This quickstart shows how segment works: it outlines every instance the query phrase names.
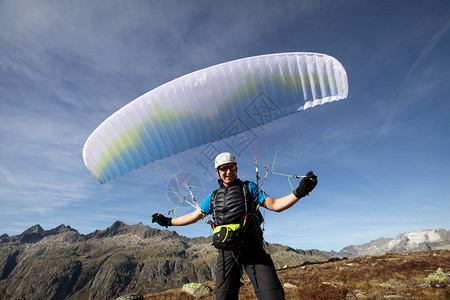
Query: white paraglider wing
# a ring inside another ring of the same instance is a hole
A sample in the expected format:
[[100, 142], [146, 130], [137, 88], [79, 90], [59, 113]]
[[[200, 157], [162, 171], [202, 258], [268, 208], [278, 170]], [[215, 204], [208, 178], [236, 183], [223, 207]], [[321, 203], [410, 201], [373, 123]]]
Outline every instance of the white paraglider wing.
[[229, 137], [239, 132], [226, 130], [232, 122], [237, 122], [241, 131], [257, 127], [292, 113], [326, 103], [346, 98], [348, 93], [347, 75], [342, 65], [334, 58], [323, 54], [311, 53], [283, 53], [244, 58], [203, 69], [178, 78], [147, 93], [133, 101], [112, 115], [97, 128], [86, 141], [83, 150], [83, 158], [87, 167], [100, 182], [104, 183], [122, 174], [149, 163], [203, 144]]

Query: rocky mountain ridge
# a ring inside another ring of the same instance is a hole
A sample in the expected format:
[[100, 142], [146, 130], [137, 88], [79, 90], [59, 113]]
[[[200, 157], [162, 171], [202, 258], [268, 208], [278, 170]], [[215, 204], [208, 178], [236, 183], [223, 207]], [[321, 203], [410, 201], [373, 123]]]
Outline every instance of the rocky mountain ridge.
[[395, 239], [383, 237], [361, 245], [354, 245], [348, 246], [337, 252], [324, 252], [327, 256], [336, 257], [346, 257], [350, 258], [367, 255], [382, 255], [388, 253], [416, 252], [430, 250], [441, 250], [450, 249], [450, 230], [442, 229], [437, 229], [433, 230], [429, 229], [420, 231], [399, 234]]
[[[0, 235], [0, 299], [109, 299], [125, 293], [151, 293], [179, 287], [188, 282], [202, 282], [214, 279], [216, 254], [216, 250], [212, 247], [210, 238], [186, 238], [173, 231], [155, 229], [142, 224], [130, 225], [117, 221], [108, 228], [84, 235], [69, 226], [62, 225], [50, 230], [45, 230], [38, 224], [15, 236]], [[266, 249], [272, 256], [276, 266], [280, 268], [287, 266], [297, 266], [306, 262], [313, 263], [325, 261], [329, 259], [318, 250], [297, 250], [286, 246], [274, 244], [266, 244]]]

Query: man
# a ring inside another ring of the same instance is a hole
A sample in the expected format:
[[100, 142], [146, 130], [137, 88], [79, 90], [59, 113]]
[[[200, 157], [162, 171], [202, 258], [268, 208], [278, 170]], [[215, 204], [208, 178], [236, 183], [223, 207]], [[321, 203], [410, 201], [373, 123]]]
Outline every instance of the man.
[[205, 214], [213, 214], [214, 228], [213, 242], [219, 253], [217, 261], [216, 280], [216, 299], [238, 299], [242, 266], [244, 267], [251, 281], [258, 299], [284, 299], [284, 292], [278, 277], [271, 257], [264, 251], [261, 225], [262, 217], [258, 210], [259, 205], [276, 212], [281, 212], [291, 207], [301, 198], [309, 194], [317, 184], [317, 178], [311, 170], [301, 181], [296, 190], [286, 196], [276, 199], [271, 197], [264, 193], [252, 182], [243, 182], [237, 178], [237, 162], [234, 156], [226, 152], [218, 155], [215, 160], [215, 166], [220, 188], [210, 193], [197, 211], [175, 218], [168, 218], [160, 214], [154, 214], [151, 221], [163, 226], [182, 226], [194, 223], [201, 219]]

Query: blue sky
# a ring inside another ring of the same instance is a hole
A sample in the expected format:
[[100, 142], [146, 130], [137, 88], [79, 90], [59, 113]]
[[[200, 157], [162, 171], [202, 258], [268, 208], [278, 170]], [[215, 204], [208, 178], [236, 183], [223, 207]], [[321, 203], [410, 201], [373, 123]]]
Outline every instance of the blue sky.
[[[0, 233], [19, 234], [36, 223], [48, 230], [62, 224], [69, 225], [84, 234], [108, 227], [117, 219], [129, 224], [143, 223], [151, 226], [151, 214], [175, 208], [166, 191], [171, 177], [160, 172], [159, 167], [152, 165], [101, 186], [84, 166], [81, 151], [87, 137], [107, 117], [140, 95], [182, 75], [219, 63], [250, 56], [280, 52], [303, 51], [324, 53], [337, 58], [346, 68], [349, 80], [349, 95], [347, 99], [294, 114], [259, 131], [259, 139], [253, 146], [261, 149], [265, 160], [270, 161], [279, 147], [275, 168], [280, 172], [300, 174], [312, 169], [319, 175], [319, 185], [311, 195], [283, 213], [266, 212], [265, 235], [267, 241], [285, 244], [302, 249], [339, 250], [348, 245], [364, 243], [380, 237], [393, 237], [402, 232], [439, 228], [450, 229], [450, 137], [450, 104], [449, 97], [450, 67], [450, 1], [245, 1], [82, 1], [0, 1]], [[189, 170], [201, 183], [199, 200], [216, 187], [214, 179], [192, 161], [205, 149], [189, 150]], [[263, 187], [273, 197], [283, 196], [291, 191], [287, 178], [270, 175]], [[254, 180], [254, 165], [248, 150], [239, 155], [239, 177]], [[210, 235], [211, 229], [200, 221], [192, 226], [174, 229], [179, 233], [190, 237]], [[160, 162], [176, 173], [173, 160], [167, 159]], [[177, 215], [190, 212], [191, 208], [182, 206], [176, 210]], [[227, 150], [220, 142], [216, 147]]]

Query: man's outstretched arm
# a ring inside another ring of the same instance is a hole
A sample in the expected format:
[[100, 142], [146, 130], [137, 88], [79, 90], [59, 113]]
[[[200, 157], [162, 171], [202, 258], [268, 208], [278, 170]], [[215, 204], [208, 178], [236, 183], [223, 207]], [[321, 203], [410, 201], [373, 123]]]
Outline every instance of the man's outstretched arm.
[[199, 208], [191, 213], [175, 218], [172, 219], [172, 225], [175, 226], [183, 226], [195, 223], [201, 219], [202, 219], [203, 215], [203, 214]]
[[161, 214], [157, 213], [153, 215], [152, 216], [152, 223], [156, 222], [157, 223], [161, 226], [163, 226], [167, 228], [169, 226], [183, 226], [195, 223], [203, 217], [203, 214], [200, 209], [198, 209], [193, 212], [176, 218], [168, 218]]
[[290, 194], [280, 198], [266, 197], [262, 206], [272, 211], [279, 212], [281, 212], [293, 206], [299, 199], [294, 196], [293, 193]]

